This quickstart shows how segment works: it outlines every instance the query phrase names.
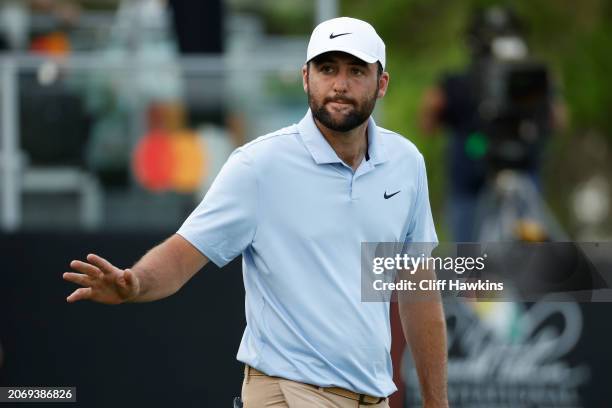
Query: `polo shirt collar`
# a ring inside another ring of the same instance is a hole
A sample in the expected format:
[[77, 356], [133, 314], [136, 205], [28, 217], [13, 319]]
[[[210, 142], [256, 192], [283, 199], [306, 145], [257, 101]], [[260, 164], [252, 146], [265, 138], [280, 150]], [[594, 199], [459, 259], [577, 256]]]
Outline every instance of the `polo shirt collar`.
[[[324, 137], [316, 125], [310, 108], [305, 116], [297, 125], [298, 130], [308, 150], [317, 164], [341, 163], [342, 161]], [[368, 139], [368, 154], [370, 158], [370, 163], [374, 165], [385, 162], [387, 160], [381, 135], [379, 133], [373, 118], [370, 116], [367, 129]]]

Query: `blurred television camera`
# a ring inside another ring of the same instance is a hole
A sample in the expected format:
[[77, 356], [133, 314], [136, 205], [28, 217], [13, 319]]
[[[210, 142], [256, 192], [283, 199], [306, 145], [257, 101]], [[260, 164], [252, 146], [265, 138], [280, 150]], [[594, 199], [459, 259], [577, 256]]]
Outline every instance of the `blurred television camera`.
[[471, 68], [472, 87], [475, 91], [480, 127], [480, 131], [473, 132], [466, 140], [466, 150], [474, 156], [483, 155], [489, 172], [510, 169], [529, 171], [538, 167], [545, 141], [551, 132], [551, 118], [553, 106], [553, 87], [550, 74], [546, 65], [530, 57], [526, 43], [522, 36], [523, 26], [511, 10], [500, 7], [494, 7], [476, 12], [468, 30], [468, 41], [474, 62]]
[[[448, 217], [454, 241], [469, 242], [481, 238], [482, 207], [486, 206], [497, 211], [492, 218], [515, 211], [525, 216], [517, 207], [541, 207], [541, 205], [523, 205], [524, 202], [541, 202], [539, 172], [547, 139], [557, 129], [565, 127], [566, 118], [565, 109], [557, 95], [551, 72], [546, 64], [538, 61], [529, 55], [524, 25], [512, 9], [501, 5], [477, 9], [472, 13], [464, 33], [470, 55], [470, 63], [462, 69], [445, 73], [436, 85], [427, 89], [423, 96], [419, 119], [422, 132], [433, 135], [438, 128], [444, 127], [449, 137], [447, 148], [448, 178]], [[489, 236], [507, 236], [506, 232]], [[487, 202], [482, 198], [487, 196], [493, 196]], [[528, 218], [540, 218], [539, 214]], [[501, 208], [513, 208], [507, 211]]]

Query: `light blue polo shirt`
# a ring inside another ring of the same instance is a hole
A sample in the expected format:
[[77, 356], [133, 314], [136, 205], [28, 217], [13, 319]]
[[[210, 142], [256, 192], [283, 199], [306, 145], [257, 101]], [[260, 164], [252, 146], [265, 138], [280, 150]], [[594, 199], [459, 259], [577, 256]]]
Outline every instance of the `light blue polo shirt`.
[[247, 324], [237, 356], [239, 360], [269, 375], [324, 387], [335, 386], [375, 396], [387, 396], [395, 391], [390, 353], [391, 340], [388, 302], [361, 302], [361, 242], [437, 242], [429, 201], [424, 159], [413, 144], [400, 135], [376, 126], [371, 117], [367, 127], [369, 160], [364, 159], [356, 171], [344, 164], [321, 134], [309, 111], [299, 123], [261, 137], [235, 150], [218, 175], [202, 202], [177, 231], [220, 268], [239, 255], [243, 254], [243, 275], [246, 294], [245, 304]]

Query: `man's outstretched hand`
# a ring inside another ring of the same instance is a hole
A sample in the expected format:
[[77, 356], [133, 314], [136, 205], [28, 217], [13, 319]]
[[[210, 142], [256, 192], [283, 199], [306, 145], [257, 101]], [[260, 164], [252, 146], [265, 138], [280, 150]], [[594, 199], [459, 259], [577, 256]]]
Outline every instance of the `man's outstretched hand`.
[[139, 294], [140, 286], [138, 277], [129, 269], [119, 269], [106, 260], [94, 254], [89, 254], [86, 262], [75, 260], [70, 263], [71, 269], [80, 273], [69, 272], [63, 273], [63, 279], [81, 286], [67, 297], [67, 302], [72, 303], [84, 299], [107, 304], [119, 304], [132, 300]]

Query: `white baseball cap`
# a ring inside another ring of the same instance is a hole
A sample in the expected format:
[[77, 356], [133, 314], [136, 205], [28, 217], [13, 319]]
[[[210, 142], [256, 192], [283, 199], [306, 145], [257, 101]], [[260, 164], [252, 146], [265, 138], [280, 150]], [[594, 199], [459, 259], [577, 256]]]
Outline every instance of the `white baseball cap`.
[[384, 70], [385, 66], [385, 44], [379, 36], [373, 26], [366, 22], [358, 19], [347, 17], [340, 17], [328, 20], [319, 24], [313, 31], [308, 45], [306, 62], [321, 54], [332, 51], [339, 51], [348, 53], [368, 63], [380, 62]]

